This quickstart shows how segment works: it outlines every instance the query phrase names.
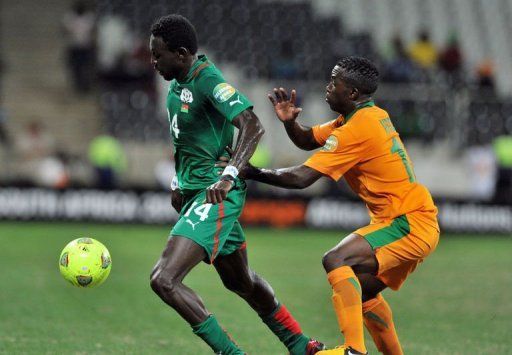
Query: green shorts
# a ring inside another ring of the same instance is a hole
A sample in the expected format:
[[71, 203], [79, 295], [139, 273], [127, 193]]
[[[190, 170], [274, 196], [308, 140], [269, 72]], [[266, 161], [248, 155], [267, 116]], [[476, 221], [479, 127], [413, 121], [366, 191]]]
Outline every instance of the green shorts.
[[245, 188], [232, 189], [228, 194], [227, 199], [220, 204], [213, 205], [204, 203], [206, 198], [206, 192], [203, 190], [192, 196], [187, 198], [180, 214], [180, 218], [171, 230], [170, 237], [179, 236], [187, 238], [192, 240], [204, 248], [208, 256], [206, 262], [212, 263], [217, 256], [228, 255], [245, 246], [245, 236], [238, 219], [242, 211], [245, 202], [246, 190]]

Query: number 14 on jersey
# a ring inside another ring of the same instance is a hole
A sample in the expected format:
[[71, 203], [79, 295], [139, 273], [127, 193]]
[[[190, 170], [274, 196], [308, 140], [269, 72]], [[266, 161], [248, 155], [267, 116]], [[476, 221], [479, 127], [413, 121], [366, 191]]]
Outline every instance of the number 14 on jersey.
[[[170, 120], [171, 132], [174, 136], [177, 139], [179, 136], [180, 131], [178, 127], [178, 123], [177, 114], [174, 114], [171, 120]], [[170, 112], [170, 111], [168, 111], [168, 115], [170, 119]]]

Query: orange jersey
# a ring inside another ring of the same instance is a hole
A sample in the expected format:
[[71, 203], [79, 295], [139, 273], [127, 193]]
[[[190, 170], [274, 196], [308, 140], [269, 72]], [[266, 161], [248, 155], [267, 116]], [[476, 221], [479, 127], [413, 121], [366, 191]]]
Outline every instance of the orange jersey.
[[372, 100], [356, 107], [356, 110], [345, 118], [340, 116], [336, 119], [322, 125], [318, 125], [312, 128], [315, 139], [320, 144], [324, 146], [303, 164], [328, 176], [337, 181], [344, 176], [352, 190], [360, 196], [366, 204], [373, 224], [394, 218], [417, 210], [437, 212], [429, 191], [422, 185], [416, 182], [413, 168], [402, 142], [391, 121], [387, 112], [374, 105]]

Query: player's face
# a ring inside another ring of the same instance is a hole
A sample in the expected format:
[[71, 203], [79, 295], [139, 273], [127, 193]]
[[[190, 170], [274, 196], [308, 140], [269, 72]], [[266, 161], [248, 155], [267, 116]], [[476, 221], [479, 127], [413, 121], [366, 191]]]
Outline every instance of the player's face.
[[354, 106], [354, 88], [346, 83], [342, 78], [343, 76], [342, 70], [339, 66], [335, 66], [331, 74], [331, 79], [328, 84], [326, 88], [326, 95], [325, 99], [328, 104], [333, 111], [343, 114], [346, 114], [352, 111]]
[[151, 61], [155, 69], [165, 80], [169, 81], [177, 77], [183, 68], [183, 63], [178, 52], [179, 51], [170, 51], [165, 43], [161, 37], [155, 37], [151, 35], [150, 41]]

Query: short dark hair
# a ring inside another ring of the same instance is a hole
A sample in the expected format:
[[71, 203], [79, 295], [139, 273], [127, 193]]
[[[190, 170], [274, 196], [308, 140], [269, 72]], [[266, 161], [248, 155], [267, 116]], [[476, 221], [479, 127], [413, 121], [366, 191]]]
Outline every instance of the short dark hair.
[[189, 50], [191, 54], [195, 54], [198, 49], [196, 30], [189, 20], [182, 16], [177, 14], [171, 14], [162, 17], [155, 21], [151, 27], [151, 34], [155, 37], [161, 37], [170, 51], [174, 51], [181, 47], [183, 47]]
[[337, 64], [342, 70], [342, 80], [355, 87], [363, 94], [371, 94], [375, 92], [378, 86], [379, 72], [375, 65], [369, 60], [363, 57], [349, 56], [341, 59]]

